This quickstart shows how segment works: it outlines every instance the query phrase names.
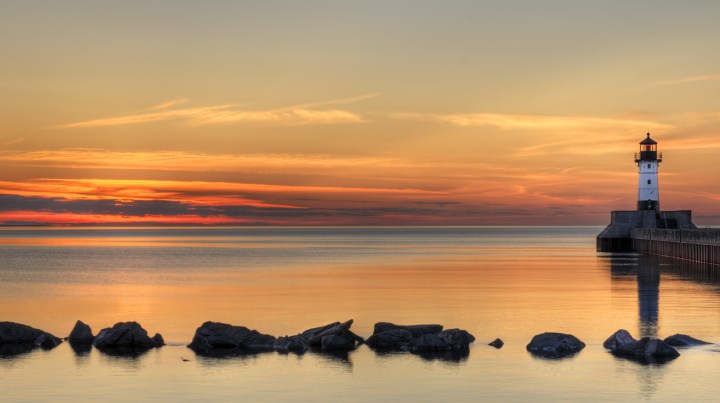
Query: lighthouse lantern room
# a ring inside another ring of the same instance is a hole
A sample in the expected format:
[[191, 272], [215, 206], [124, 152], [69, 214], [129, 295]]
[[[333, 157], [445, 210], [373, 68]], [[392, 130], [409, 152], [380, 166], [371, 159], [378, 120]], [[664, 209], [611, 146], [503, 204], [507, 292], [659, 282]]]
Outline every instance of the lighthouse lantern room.
[[662, 160], [662, 154], [657, 152], [657, 142], [650, 138], [650, 133], [647, 133], [647, 137], [640, 142], [640, 150], [635, 156], [635, 161], [638, 165], [639, 171], [639, 178], [638, 195], [637, 210], [651, 210], [660, 211], [659, 202], [658, 177], [658, 169], [659, 165]]

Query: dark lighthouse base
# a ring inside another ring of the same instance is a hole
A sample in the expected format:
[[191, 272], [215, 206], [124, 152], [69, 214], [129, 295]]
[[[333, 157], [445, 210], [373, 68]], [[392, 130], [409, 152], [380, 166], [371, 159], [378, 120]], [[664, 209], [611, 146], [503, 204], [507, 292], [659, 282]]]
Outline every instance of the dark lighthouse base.
[[630, 252], [635, 251], [633, 242], [635, 237], [634, 233], [636, 229], [666, 229], [670, 230], [691, 229], [697, 228], [692, 222], [692, 213], [690, 210], [668, 211], [659, 212], [654, 210], [643, 210], [639, 211], [611, 211], [611, 223], [597, 236], [596, 241], [597, 250], [603, 252]]

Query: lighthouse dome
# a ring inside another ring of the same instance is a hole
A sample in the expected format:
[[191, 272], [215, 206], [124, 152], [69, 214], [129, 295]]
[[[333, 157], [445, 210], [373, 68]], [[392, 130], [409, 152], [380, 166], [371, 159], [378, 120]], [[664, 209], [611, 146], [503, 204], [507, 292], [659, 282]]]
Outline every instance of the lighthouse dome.
[[645, 145], [653, 145], [658, 143], [654, 140], [650, 138], [650, 133], [647, 133], [647, 137], [642, 141], [638, 144]]

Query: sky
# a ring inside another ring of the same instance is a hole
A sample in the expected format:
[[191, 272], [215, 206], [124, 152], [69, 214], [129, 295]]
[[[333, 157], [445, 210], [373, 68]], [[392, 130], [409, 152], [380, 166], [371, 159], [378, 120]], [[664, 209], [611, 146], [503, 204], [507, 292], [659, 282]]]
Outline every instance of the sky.
[[713, 1], [310, 1], [0, 1], [0, 225], [161, 225], [600, 225], [608, 223], [611, 210], [633, 210], [636, 205], [638, 180], [634, 154], [648, 131], [664, 155], [660, 170], [660, 205], [663, 210], [691, 209], [697, 225], [720, 225], [720, 164], [713, 163], [720, 149], [720, 3]]

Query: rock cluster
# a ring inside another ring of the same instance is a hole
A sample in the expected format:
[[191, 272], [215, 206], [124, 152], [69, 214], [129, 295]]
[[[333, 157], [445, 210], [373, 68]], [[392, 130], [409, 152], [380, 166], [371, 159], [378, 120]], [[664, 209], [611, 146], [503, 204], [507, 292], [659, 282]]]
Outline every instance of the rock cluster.
[[585, 344], [573, 335], [560, 333], [547, 332], [534, 336], [526, 348], [531, 354], [547, 358], [560, 358], [576, 354], [584, 348]]
[[47, 332], [22, 324], [11, 322], [0, 322], [0, 356], [12, 356], [24, 353], [39, 347], [47, 350], [51, 349], [62, 343], [61, 339]]
[[400, 350], [416, 352], [468, 351], [469, 345], [476, 339], [471, 334], [464, 330], [456, 329], [443, 330], [443, 326], [435, 324], [423, 325], [397, 325], [385, 322], [380, 322], [375, 324], [373, 335], [367, 339], [367, 345], [378, 350]]
[[662, 362], [674, 359], [681, 354], [669, 344], [662, 340], [646, 337], [639, 340], [634, 339], [626, 330], [622, 329], [617, 331], [604, 342], [603, 346], [615, 355], [624, 357], [643, 362]]
[[165, 344], [163, 338], [160, 334], [155, 334], [152, 338], [148, 336], [147, 332], [138, 322], [122, 322], [116, 323], [113, 327], [103, 329], [94, 337], [91, 327], [80, 320], [78, 320], [67, 339], [73, 349], [76, 353], [83, 354], [89, 352], [93, 346], [106, 353], [116, 355], [131, 356], [138, 355], [152, 348], [163, 346]]
[[[320, 351], [347, 358], [347, 353], [364, 343], [380, 353], [391, 351], [406, 351], [431, 359], [459, 360], [468, 355], [470, 343], [476, 338], [466, 331], [459, 329], [445, 329], [438, 324], [400, 325], [387, 322], [375, 323], [373, 334], [366, 340], [349, 330], [353, 323], [352, 319], [345, 322], [335, 322], [322, 326], [309, 329], [295, 335], [277, 337], [239, 326], [207, 321], [199, 327], [188, 347], [200, 355], [213, 356], [223, 356], [275, 351], [281, 353], [291, 352], [301, 354], [309, 350]], [[113, 327], [102, 329], [95, 337], [90, 326], [78, 320], [67, 339], [74, 350], [79, 353], [85, 353], [94, 346], [108, 354], [135, 355], [165, 344], [160, 333], [150, 337], [138, 322], [118, 322]], [[637, 341], [627, 330], [619, 329], [604, 341], [603, 346], [615, 355], [645, 363], [667, 362], [681, 355], [674, 347], [689, 347], [712, 344], [683, 334], [677, 334], [661, 339], [645, 337]], [[51, 349], [62, 343], [61, 339], [49, 333], [21, 324], [10, 322], [0, 322], [0, 357], [11, 356], [31, 351], [36, 348]], [[547, 332], [534, 336], [526, 348], [531, 354], [547, 358], [561, 358], [575, 354], [584, 348], [585, 344], [573, 335]], [[499, 349], [504, 345], [503, 340], [497, 339], [488, 344]]]
[[270, 351], [303, 353], [309, 349], [316, 348], [325, 351], [351, 351], [364, 342], [363, 338], [357, 335], [350, 330], [353, 320], [342, 322], [336, 322], [310, 329], [296, 335], [277, 337], [265, 334], [244, 327], [214, 322], [204, 322], [196, 331], [192, 341], [188, 346], [196, 352], [203, 355], [221, 355], [251, 353]]
[[118, 322], [113, 327], [102, 329], [92, 342], [94, 346], [101, 349], [106, 348], [127, 348], [141, 351], [156, 347], [160, 347], [165, 344], [161, 334], [155, 334], [152, 338], [148, 336], [148, 332], [137, 322]]

